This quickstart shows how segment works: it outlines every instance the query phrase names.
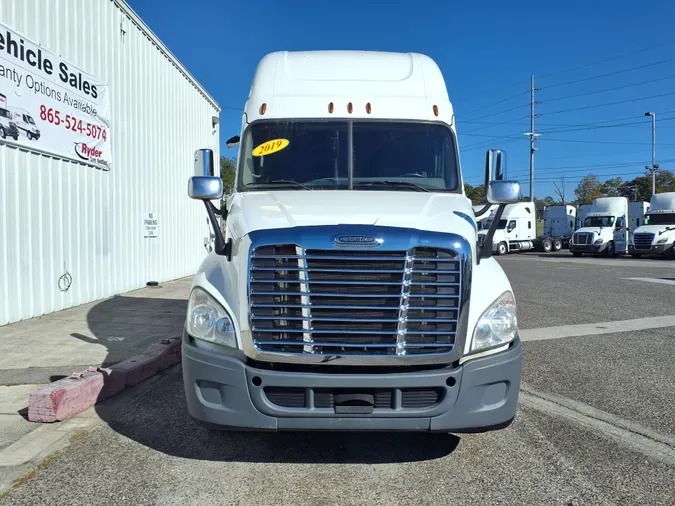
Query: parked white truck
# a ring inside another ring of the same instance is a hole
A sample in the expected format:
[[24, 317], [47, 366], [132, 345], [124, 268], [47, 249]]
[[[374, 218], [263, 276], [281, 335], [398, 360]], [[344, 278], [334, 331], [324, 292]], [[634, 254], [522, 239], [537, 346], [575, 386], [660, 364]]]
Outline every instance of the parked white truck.
[[675, 192], [667, 192], [653, 195], [646, 215], [643, 221], [644, 224], [636, 228], [633, 233], [633, 242], [629, 247], [629, 253], [635, 258], [645, 255], [661, 255], [675, 258]]
[[[488, 248], [479, 248], [473, 210], [465, 195], [459, 161], [454, 114], [440, 69], [425, 55], [350, 51], [275, 52], [264, 57], [257, 67], [243, 117], [235, 189], [226, 199], [224, 235], [217, 223], [218, 209], [210, 202], [222, 195], [222, 180], [213, 174], [213, 152], [202, 149], [195, 154], [197, 174], [189, 180], [189, 197], [203, 201], [214, 227], [215, 247], [202, 264], [193, 280], [182, 344], [183, 375], [188, 411], [197, 422], [220, 429], [285, 430], [333, 430], [482, 431], [506, 427], [515, 416], [521, 372], [521, 348], [517, 330], [516, 305], [510, 283]], [[520, 184], [505, 180], [501, 151], [489, 151], [486, 192], [491, 203], [505, 205], [519, 200]]]
[[584, 253], [598, 254], [602, 253], [610, 257], [620, 254], [626, 254], [629, 250], [630, 224], [640, 222], [644, 217], [645, 203], [641, 202], [629, 203], [625, 197], [603, 197], [595, 200], [584, 219], [583, 226], [575, 232], [569, 245], [570, 252], [575, 256], [580, 256]]
[[[519, 202], [506, 206], [493, 236], [493, 252], [501, 255], [511, 252], [522, 252], [532, 250], [536, 250], [545, 252], [558, 251], [567, 246], [575, 225], [576, 209], [571, 205], [556, 205], [544, 207], [543, 215], [544, 229], [542, 235], [537, 236], [535, 205], [531, 202]], [[483, 241], [492, 222], [495, 211], [493, 210], [483, 221], [483, 225], [479, 231], [479, 242]]]

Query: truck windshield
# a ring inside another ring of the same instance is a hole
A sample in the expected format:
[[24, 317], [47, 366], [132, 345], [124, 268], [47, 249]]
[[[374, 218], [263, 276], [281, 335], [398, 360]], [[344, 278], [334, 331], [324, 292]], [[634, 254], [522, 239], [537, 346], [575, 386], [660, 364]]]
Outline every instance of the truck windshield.
[[[379, 190], [456, 192], [460, 190], [454, 133], [446, 126], [430, 123], [354, 121], [274, 121], [255, 122], [246, 129], [242, 145], [238, 184], [239, 192], [275, 189], [302, 190], [345, 190], [351, 186], [353, 190]], [[348, 162], [352, 151], [352, 163]]]
[[595, 216], [591, 217], [586, 217], [584, 221], [584, 227], [609, 227], [614, 225], [615, 220], [615, 216]]
[[649, 214], [645, 216], [644, 225], [675, 225], [675, 213], [660, 213], [658, 214]]
[[[507, 226], [507, 219], [503, 219], [498, 222], [497, 229], [505, 229]], [[489, 229], [493, 221], [494, 220], [487, 220], [483, 228], [485, 229]]]

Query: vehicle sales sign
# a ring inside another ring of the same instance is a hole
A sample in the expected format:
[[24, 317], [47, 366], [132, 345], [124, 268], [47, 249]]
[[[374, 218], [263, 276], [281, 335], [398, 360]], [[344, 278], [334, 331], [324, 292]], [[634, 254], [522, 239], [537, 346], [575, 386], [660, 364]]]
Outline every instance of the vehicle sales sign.
[[108, 86], [49, 50], [0, 22], [0, 143], [9, 141], [44, 152], [94, 165], [108, 171], [112, 163], [109, 96]]

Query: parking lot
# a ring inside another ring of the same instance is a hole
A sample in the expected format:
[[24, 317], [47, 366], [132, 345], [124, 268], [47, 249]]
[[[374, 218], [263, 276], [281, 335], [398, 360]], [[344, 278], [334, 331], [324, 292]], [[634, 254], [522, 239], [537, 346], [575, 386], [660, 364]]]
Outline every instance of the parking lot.
[[466, 435], [318, 433], [212, 433], [192, 424], [185, 406], [179, 365], [96, 407], [102, 422], [91, 432], [79, 437], [64, 451], [4, 498], [8, 504], [83, 504], [120, 503], [139, 504], [352, 505], [493, 504], [675, 504], [675, 263], [669, 260], [618, 258], [574, 258], [566, 251], [553, 254], [523, 254], [498, 257], [515, 288], [524, 353], [523, 382], [517, 418], [508, 429], [491, 433]]

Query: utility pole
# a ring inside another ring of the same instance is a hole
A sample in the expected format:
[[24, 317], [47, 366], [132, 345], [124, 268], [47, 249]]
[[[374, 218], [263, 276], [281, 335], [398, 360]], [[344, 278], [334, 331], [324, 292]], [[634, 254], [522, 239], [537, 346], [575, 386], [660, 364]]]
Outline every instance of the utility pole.
[[535, 91], [540, 91], [535, 88], [534, 76], [532, 73], [531, 78], [530, 103], [530, 132], [525, 133], [530, 137], [530, 201], [534, 203], [534, 167], [535, 151], [538, 149], [534, 146], [536, 138], [542, 134], [535, 134], [535, 126], [534, 122], [535, 118], [535, 104], [537, 103], [535, 100]]
[[646, 112], [644, 116], [651, 116], [652, 122], [652, 163], [651, 167], [652, 177], [652, 193], [653, 195], [657, 192], [655, 191], [656, 185], [656, 171], [658, 167], [655, 161], [655, 112]]

